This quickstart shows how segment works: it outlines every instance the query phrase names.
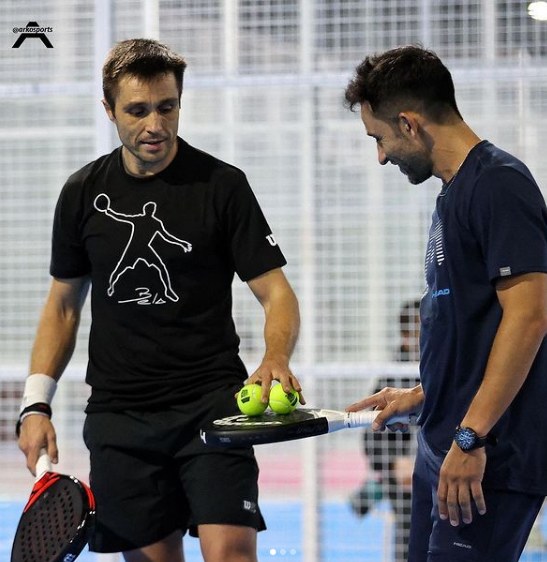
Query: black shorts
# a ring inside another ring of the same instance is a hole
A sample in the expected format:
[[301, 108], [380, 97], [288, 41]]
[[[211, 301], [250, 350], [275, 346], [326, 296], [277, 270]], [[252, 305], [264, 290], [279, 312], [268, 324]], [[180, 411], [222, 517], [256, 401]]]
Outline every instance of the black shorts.
[[90, 550], [97, 552], [120, 552], [143, 547], [161, 540], [178, 528], [197, 537], [197, 526], [203, 524], [218, 524], [246, 526], [261, 530], [266, 528], [258, 504], [258, 468], [252, 448], [219, 449], [206, 446], [200, 441], [199, 428], [207, 421], [236, 413], [237, 407], [233, 396], [237, 389], [231, 386], [189, 404], [173, 406], [160, 410], [88, 414], [84, 428], [84, 440], [90, 452], [91, 466], [90, 484], [97, 500], [97, 518], [90, 541]]

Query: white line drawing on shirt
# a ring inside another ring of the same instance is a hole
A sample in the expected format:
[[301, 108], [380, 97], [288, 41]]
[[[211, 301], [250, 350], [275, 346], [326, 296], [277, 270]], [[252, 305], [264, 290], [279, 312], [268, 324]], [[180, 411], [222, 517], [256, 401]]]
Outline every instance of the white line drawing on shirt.
[[135, 298], [117, 301], [121, 304], [133, 302], [137, 303], [139, 305], [155, 305], [164, 304], [167, 302], [163, 298], [159, 297], [157, 293], [153, 294], [149, 291], [151, 290], [147, 287], [138, 287], [134, 289], [138, 296]]
[[172, 288], [168, 270], [161, 258], [151, 245], [157, 234], [168, 243], [180, 246], [185, 253], [192, 251], [192, 244], [186, 241], [177, 238], [166, 230], [161, 220], [155, 216], [158, 205], [154, 202], [148, 202], [143, 205], [141, 214], [131, 215], [120, 213], [112, 210], [109, 196], [101, 192], [94, 200], [94, 206], [98, 211], [119, 222], [131, 225], [131, 232], [129, 240], [114, 270], [110, 275], [108, 291], [109, 296], [114, 295], [115, 285], [125, 272], [136, 267], [139, 261], [143, 262], [149, 267], [153, 267], [158, 271], [160, 279], [164, 287], [165, 297], [174, 302], [178, 301], [179, 297]]

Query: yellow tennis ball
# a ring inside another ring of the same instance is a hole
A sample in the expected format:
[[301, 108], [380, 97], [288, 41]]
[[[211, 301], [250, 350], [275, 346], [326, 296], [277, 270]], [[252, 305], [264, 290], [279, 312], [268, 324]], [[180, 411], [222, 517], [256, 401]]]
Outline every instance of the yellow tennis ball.
[[293, 389], [287, 394], [284, 390], [282, 384], [276, 384], [271, 388], [269, 398], [269, 407], [275, 412], [279, 414], [287, 414], [293, 412], [299, 404], [299, 397], [297, 392]]
[[242, 413], [248, 416], [257, 416], [263, 414], [269, 405], [261, 402], [262, 388], [259, 384], [250, 384], [243, 387], [239, 392], [237, 396], [237, 405]]

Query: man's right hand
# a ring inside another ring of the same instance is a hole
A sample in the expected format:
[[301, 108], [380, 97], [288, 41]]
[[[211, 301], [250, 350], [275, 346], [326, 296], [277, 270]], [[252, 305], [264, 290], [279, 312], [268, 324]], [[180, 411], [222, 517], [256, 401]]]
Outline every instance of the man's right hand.
[[53, 425], [49, 418], [45, 416], [36, 414], [27, 416], [22, 422], [18, 444], [20, 449], [25, 454], [29, 471], [35, 476], [36, 464], [41, 450], [46, 449], [53, 465], [58, 462], [58, 452], [56, 440], [56, 433]]
[[[419, 413], [423, 404], [424, 394], [421, 385], [409, 389], [405, 389], [389, 387], [385, 387], [380, 391], [362, 400], [347, 407], [345, 411], [354, 412], [369, 408], [373, 408], [380, 411], [374, 422], [372, 427], [374, 431], [384, 431], [386, 424], [393, 417]], [[398, 423], [389, 425], [389, 429], [393, 431], [407, 431], [409, 426]]]

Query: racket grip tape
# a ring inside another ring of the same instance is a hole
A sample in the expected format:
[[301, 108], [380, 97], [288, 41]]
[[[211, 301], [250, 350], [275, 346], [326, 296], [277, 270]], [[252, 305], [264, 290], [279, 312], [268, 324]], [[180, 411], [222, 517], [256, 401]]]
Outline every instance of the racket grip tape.
[[[378, 411], [363, 411], [359, 412], [352, 412], [348, 413], [348, 417], [346, 423], [347, 427], [371, 427], [375, 419], [380, 412]], [[395, 416], [388, 420], [388, 425], [399, 423], [408, 424], [413, 423], [413, 416], [405, 415], [401, 416]]]
[[45, 472], [51, 472], [52, 468], [51, 461], [46, 449], [41, 449], [39, 457], [36, 466], [36, 480], [38, 480], [42, 477]]

